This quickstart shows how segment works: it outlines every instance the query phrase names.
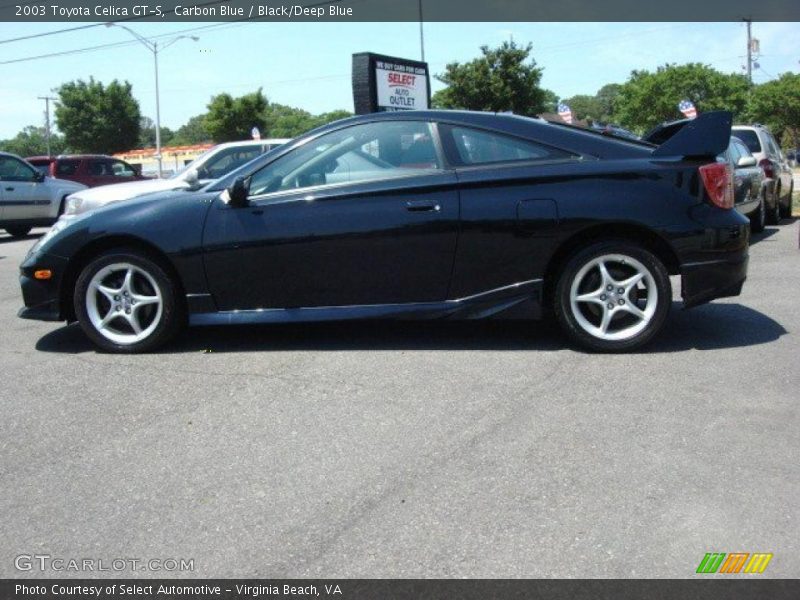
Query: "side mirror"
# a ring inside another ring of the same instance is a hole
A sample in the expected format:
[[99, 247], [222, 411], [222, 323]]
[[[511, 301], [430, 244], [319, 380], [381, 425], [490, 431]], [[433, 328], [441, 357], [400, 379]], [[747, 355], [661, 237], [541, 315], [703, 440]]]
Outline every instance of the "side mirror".
[[248, 206], [249, 186], [250, 182], [249, 178], [241, 177], [237, 177], [234, 181], [226, 190], [229, 205], [236, 208]]
[[185, 183], [187, 184], [190, 190], [194, 190], [199, 189], [200, 185], [200, 181], [198, 173], [196, 169], [190, 169], [186, 174], [184, 178]]
[[737, 168], [754, 167], [757, 163], [756, 159], [752, 156], [743, 156], [739, 158], [736, 164]]
[[42, 172], [37, 170], [34, 172], [33, 181], [36, 182], [40, 182], [38, 183], [44, 182], [45, 178], [45, 174]]

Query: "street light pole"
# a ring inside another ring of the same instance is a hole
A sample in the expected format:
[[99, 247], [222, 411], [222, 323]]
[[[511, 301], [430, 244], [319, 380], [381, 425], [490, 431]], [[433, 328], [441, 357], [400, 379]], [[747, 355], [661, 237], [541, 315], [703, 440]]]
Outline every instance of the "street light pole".
[[199, 38], [195, 36], [185, 36], [181, 35], [171, 39], [159, 48], [158, 41], [152, 41], [142, 36], [127, 26], [112, 22], [104, 24], [108, 27], [119, 27], [125, 30], [129, 33], [138, 41], [153, 53], [154, 63], [156, 104], [156, 157], [158, 165], [158, 177], [162, 178], [162, 165], [160, 123], [160, 103], [159, 82], [158, 59], [159, 51], [163, 50], [181, 39], [190, 39], [197, 42]]
[[161, 150], [160, 117], [160, 101], [159, 86], [158, 63], [158, 47], [157, 42], [153, 42], [153, 54], [154, 60], [155, 82], [156, 106], [156, 156], [158, 167], [158, 179], [162, 178], [162, 159]]

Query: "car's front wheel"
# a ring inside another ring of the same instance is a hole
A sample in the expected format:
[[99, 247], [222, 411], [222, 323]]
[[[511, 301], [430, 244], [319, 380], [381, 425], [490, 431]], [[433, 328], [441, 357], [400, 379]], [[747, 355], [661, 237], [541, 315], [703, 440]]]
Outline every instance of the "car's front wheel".
[[582, 346], [591, 350], [607, 352], [632, 350], [649, 342], [662, 327], [671, 304], [671, 285], [667, 271], [662, 262], [652, 253], [640, 245], [620, 240], [596, 243], [574, 254], [567, 262], [562, 270], [555, 289], [554, 309], [557, 320], [569, 337]]
[[121, 353], [132, 353], [149, 351], [167, 342], [177, 331], [182, 321], [177, 286], [164, 268], [155, 260], [137, 251], [123, 249], [107, 252], [97, 257], [84, 267], [77, 280], [74, 292], [74, 306], [76, 315], [82, 329], [95, 344], [104, 350]]

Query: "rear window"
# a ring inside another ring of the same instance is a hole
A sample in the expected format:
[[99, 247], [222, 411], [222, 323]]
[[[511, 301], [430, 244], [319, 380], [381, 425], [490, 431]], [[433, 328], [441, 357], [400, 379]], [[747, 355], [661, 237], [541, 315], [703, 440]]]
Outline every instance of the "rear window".
[[733, 134], [744, 143], [752, 153], [757, 153], [762, 151], [761, 145], [757, 133], [752, 130], [742, 130], [736, 129]]

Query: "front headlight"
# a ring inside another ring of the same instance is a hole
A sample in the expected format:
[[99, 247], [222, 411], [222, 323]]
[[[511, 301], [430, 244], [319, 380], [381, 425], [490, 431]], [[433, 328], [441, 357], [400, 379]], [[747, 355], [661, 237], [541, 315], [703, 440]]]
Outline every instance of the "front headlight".
[[78, 196], [74, 195], [68, 196], [64, 212], [65, 215], [74, 215], [80, 213], [80, 208], [83, 203], [83, 199]]
[[57, 236], [60, 232], [73, 223], [80, 221], [92, 215], [94, 211], [88, 211], [79, 215], [62, 215], [51, 227], [30, 249], [29, 254], [35, 253], [37, 251], [44, 245]]

